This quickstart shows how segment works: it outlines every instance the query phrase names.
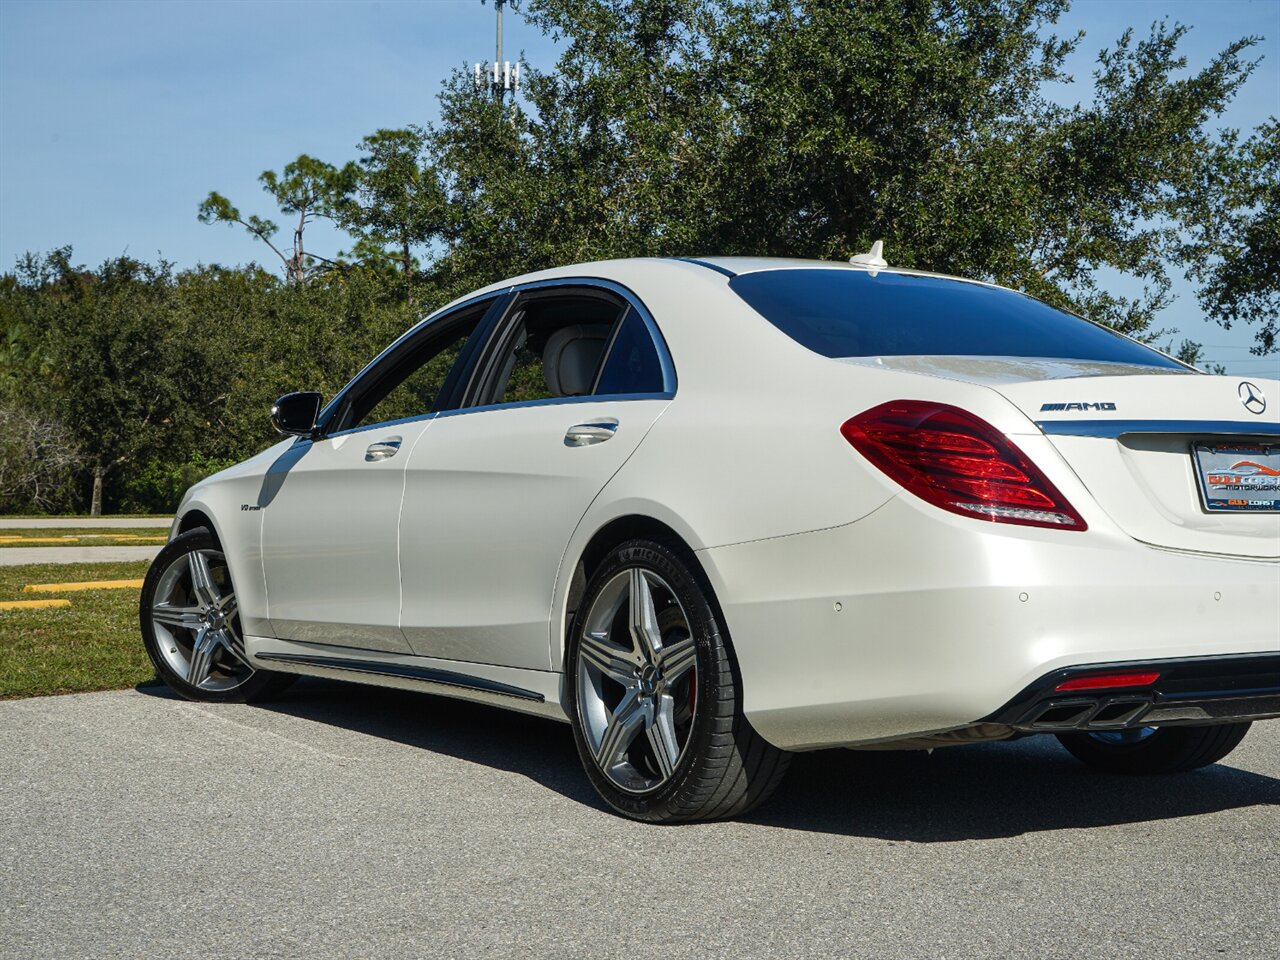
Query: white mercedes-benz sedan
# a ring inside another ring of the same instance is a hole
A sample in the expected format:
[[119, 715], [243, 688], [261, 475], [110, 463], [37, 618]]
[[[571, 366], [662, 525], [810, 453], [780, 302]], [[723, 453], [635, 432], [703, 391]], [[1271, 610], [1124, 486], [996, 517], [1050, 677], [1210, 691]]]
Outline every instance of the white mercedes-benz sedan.
[[845, 263], [735, 258], [619, 260], [558, 268], [495, 284], [439, 310], [392, 344], [325, 405], [316, 392], [284, 395], [271, 412], [286, 440], [192, 487], [144, 584], [140, 614], [144, 642], [160, 676], [182, 696], [211, 702], [269, 697], [301, 673], [473, 699], [570, 723], [587, 775], [610, 806], [635, 819], [671, 821], [732, 817], [763, 801], [782, 778], [791, 752], [833, 747], [919, 749], [1052, 733], [1081, 761], [1113, 773], [1173, 773], [1223, 759], [1255, 721], [1280, 714], [1280, 381], [1210, 376], [1105, 328], [995, 285], [889, 268], [876, 256]]

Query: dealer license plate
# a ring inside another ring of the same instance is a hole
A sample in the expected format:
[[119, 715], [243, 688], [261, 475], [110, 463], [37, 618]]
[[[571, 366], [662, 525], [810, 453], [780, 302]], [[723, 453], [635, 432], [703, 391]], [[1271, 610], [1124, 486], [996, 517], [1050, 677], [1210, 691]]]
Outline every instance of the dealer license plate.
[[1193, 454], [1204, 506], [1211, 511], [1280, 512], [1280, 444], [1202, 442], [1193, 444]]

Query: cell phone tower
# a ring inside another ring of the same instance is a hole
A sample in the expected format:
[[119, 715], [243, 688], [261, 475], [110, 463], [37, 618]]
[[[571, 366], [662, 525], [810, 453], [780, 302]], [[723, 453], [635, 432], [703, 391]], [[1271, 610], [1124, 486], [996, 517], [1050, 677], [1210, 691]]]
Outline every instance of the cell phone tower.
[[[496, 33], [495, 58], [491, 68], [487, 63], [477, 62], [474, 66], [474, 81], [476, 89], [482, 89], [487, 86], [492, 94], [501, 101], [507, 92], [518, 90], [519, 86], [521, 65], [518, 61], [514, 63], [503, 60], [503, 12], [505, 6], [509, 6], [513, 11], [518, 10], [519, 0], [493, 0], [496, 11]], [[481, 0], [482, 4], [488, 0]]]

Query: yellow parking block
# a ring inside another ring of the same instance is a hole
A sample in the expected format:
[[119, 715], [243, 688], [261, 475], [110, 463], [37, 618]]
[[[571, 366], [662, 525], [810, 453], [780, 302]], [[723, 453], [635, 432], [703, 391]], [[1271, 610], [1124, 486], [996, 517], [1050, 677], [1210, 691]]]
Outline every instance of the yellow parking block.
[[124, 544], [145, 544], [164, 543], [169, 538], [162, 536], [121, 535], [116, 536], [94, 535], [82, 535], [78, 536], [50, 537], [22, 537], [0, 536], [0, 545], [61, 544], [75, 543], [88, 546]]
[[0, 611], [7, 610], [14, 610], [70, 607], [71, 601], [64, 598], [49, 599], [0, 602]]
[[23, 592], [55, 593], [102, 589], [118, 589], [141, 588], [144, 582], [141, 578], [129, 580], [117, 580], [46, 584], [31, 584], [23, 586]]

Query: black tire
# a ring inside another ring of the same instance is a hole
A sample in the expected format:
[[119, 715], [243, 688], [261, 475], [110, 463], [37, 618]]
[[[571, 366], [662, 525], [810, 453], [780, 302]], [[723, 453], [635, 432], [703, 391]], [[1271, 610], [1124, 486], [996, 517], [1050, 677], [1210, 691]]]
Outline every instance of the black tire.
[[[139, 618], [144, 645], [159, 678], [176, 693], [189, 700], [204, 702], [248, 702], [268, 699], [280, 693], [296, 679], [296, 675], [279, 673], [257, 669], [235, 685], [220, 690], [194, 686], [177, 673], [161, 650], [154, 625], [152, 610], [155, 605], [157, 588], [166, 570], [177, 560], [194, 551], [221, 551], [221, 546], [209, 531], [204, 527], [191, 530], [170, 541], [155, 558], [145, 577], [140, 599]], [[242, 636], [238, 611], [231, 622], [238, 635]]]
[[[566, 659], [570, 709], [576, 746], [588, 777], [603, 799], [618, 812], [637, 820], [666, 823], [715, 820], [742, 815], [767, 799], [781, 782], [789, 764], [790, 754], [769, 744], [754, 731], [741, 711], [741, 680], [730, 649], [727, 632], [708, 583], [694, 565], [672, 548], [652, 540], [630, 540], [611, 551], [592, 574], [570, 628]], [[650, 792], [638, 795], [618, 788], [602, 770], [587, 742], [579, 701], [578, 680], [581, 621], [607, 583], [625, 569], [636, 567], [655, 573], [671, 588], [684, 612], [696, 647], [696, 709], [692, 708], [688, 739], [681, 758], [665, 783]]]
[[1132, 775], [1170, 774], [1189, 771], [1213, 764], [1225, 758], [1242, 740], [1250, 728], [1250, 722], [1199, 727], [1178, 726], [1155, 728], [1147, 735], [1132, 742], [1110, 742], [1088, 733], [1066, 733], [1057, 735], [1060, 742], [1074, 757], [1088, 765], [1110, 773]]

